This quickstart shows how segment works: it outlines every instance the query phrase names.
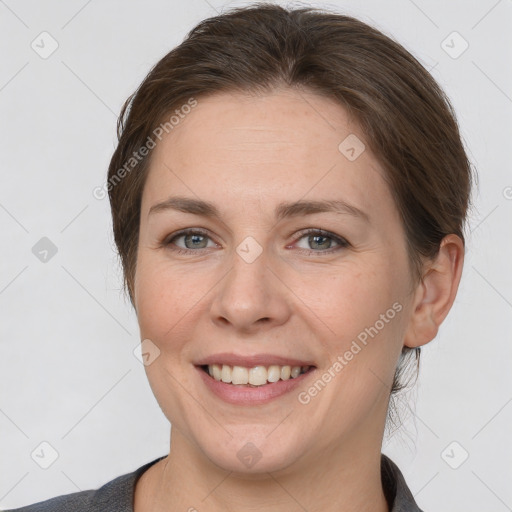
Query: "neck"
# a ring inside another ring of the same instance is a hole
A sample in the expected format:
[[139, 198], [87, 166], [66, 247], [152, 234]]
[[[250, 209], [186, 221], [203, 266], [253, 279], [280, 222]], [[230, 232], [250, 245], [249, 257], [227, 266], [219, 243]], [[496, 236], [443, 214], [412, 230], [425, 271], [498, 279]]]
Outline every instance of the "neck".
[[382, 488], [380, 468], [381, 454], [381, 440], [370, 447], [367, 436], [360, 436], [361, 442], [340, 443], [340, 448], [334, 451], [331, 447], [293, 464], [284, 470], [246, 475], [226, 471], [215, 465], [184, 436], [173, 427], [170, 455], [150, 468], [139, 480], [136, 491], [135, 512], [186, 511], [192, 512], [202, 510], [230, 512], [244, 512], [255, 511], [266, 512], [303, 510], [329, 512], [388, 512], [389, 510]]

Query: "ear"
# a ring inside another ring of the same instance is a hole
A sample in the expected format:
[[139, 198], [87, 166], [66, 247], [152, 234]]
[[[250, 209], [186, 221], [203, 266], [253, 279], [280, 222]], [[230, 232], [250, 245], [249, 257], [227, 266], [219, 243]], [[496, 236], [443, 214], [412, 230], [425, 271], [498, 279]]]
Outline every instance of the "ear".
[[425, 264], [426, 270], [416, 290], [413, 307], [404, 339], [404, 345], [412, 348], [421, 346], [434, 339], [438, 332], [440, 324], [443, 322], [454, 302], [462, 273], [464, 257], [464, 245], [462, 239], [453, 233], [444, 237], [441, 242], [439, 251], [436, 257]]

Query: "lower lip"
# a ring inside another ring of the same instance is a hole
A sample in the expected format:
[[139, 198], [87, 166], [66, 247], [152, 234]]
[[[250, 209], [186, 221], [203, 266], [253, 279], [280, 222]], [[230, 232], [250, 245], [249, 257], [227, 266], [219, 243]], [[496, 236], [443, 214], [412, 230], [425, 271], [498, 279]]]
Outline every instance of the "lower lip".
[[242, 385], [235, 385], [216, 380], [202, 369], [196, 366], [197, 369], [203, 381], [210, 391], [223, 400], [228, 403], [238, 405], [255, 405], [267, 403], [294, 390], [300, 385], [310, 376], [314, 373], [314, 368], [303, 374], [295, 378], [291, 378], [287, 380], [280, 380], [276, 382], [254, 387]]

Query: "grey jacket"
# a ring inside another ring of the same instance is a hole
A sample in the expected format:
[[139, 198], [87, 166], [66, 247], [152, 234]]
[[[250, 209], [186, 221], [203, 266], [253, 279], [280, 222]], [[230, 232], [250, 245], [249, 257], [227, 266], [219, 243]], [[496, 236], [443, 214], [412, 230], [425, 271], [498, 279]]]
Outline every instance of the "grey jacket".
[[[76, 512], [80, 511], [95, 512], [133, 512], [133, 500], [136, 480], [150, 467], [166, 456], [162, 456], [144, 465], [132, 472], [118, 477], [108, 482], [96, 490], [88, 490], [60, 496], [24, 507], [10, 510], [4, 512]], [[384, 492], [391, 512], [422, 512], [416, 504], [400, 470], [388, 457], [382, 454], [381, 463], [381, 473]]]

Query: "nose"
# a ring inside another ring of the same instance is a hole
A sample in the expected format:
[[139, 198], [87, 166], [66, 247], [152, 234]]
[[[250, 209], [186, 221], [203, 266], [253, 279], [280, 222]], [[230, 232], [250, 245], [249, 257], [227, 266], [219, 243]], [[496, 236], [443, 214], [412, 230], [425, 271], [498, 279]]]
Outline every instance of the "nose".
[[271, 268], [264, 252], [250, 263], [234, 251], [230, 270], [214, 289], [215, 295], [212, 302], [211, 309], [212, 320], [216, 325], [225, 329], [230, 328], [239, 332], [251, 333], [272, 328], [285, 323], [290, 316], [291, 308], [289, 303], [290, 293], [279, 277], [277, 268]]

